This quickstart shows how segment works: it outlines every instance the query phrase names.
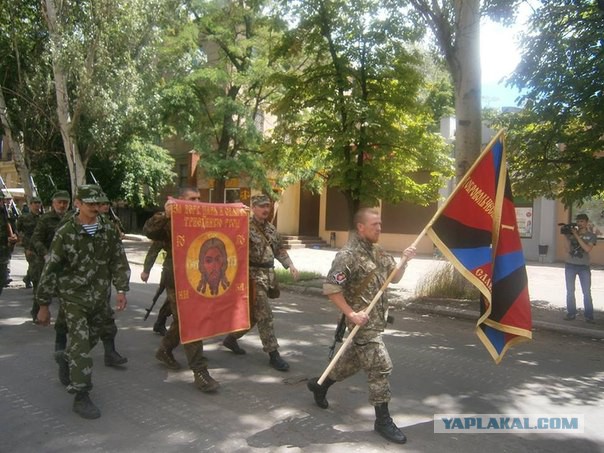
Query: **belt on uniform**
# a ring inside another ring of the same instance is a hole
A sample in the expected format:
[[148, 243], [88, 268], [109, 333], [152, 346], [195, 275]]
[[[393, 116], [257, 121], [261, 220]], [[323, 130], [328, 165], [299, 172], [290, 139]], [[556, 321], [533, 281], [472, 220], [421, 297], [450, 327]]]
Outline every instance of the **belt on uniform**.
[[249, 263], [250, 267], [263, 268], [269, 269], [274, 268], [274, 264], [273, 262], [259, 263], [251, 262]]

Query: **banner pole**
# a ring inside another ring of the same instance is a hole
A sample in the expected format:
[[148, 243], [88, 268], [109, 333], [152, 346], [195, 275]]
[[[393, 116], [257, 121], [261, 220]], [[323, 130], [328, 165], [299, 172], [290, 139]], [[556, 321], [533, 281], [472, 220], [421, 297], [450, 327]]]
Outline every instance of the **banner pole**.
[[[441, 214], [448, 204], [449, 200], [458, 192], [474, 169], [479, 163], [485, 154], [486, 151], [490, 149], [503, 133], [505, 129], [501, 129], [492, 139], [456, 186], [452, 192], [420, 233], [410, 247], [415, 247], [426, 234], [436, 220]], [[360, 328], [359, 324], [355, 326], [328, 365], [323, 373], [317, 381], [320, 386], [325, 380], [355, 336]], [[407, 261], [407, 257], [403, 255], [403, 257], [387, 278], [368, 306], [364, 311], [368, 315], [377, 303], [397, 272]]]

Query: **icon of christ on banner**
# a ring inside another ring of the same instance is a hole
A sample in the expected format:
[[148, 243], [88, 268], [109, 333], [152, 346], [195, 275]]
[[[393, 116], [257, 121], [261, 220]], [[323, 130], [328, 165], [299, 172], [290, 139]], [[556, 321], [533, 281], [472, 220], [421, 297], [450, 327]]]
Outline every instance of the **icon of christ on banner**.
[[214, 204], [175, 200], [176, 204], [172, 212], [174, 272], [181, 339], [183, 343], [195, 341], [250, 328], [248, 266], [248, 227], [249, 215], [244, 204]]

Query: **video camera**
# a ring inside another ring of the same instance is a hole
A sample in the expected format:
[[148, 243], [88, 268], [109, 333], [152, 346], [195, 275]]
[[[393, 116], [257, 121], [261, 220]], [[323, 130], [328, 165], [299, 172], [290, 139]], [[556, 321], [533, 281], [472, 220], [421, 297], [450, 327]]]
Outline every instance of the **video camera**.
[[574, 228], [575, 230], [577, 226], [577, 224], [575, 223], [568, 223], [570, 224], [559, 223], [560, 229], [560, 233], [564, 235], [571, 235]]

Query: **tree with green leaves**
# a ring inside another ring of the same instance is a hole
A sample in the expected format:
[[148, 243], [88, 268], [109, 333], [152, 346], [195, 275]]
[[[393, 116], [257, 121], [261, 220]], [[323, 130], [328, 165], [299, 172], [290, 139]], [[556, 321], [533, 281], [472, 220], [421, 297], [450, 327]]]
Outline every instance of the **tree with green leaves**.
[[512, 83], [521, 90], [524, 107], [520, 113], [502, 117], [502, 124], [508, 127], [508, 146], [512, 168], [516, 176], [515, 190], [527, 198], [534, 198], [540, 196], [561, 199], [567, 206], [593, 196], [604, 197], [604, 11], [595, 0], [547, 0], [540, 3], [530, 18], [529, 27], [522, 37], [522, 52], [521, 61], [511, 79]]
[[[72, 189], [86, 181], [86, 171], [90, 158], [101, 151], [105, 156], [118, 155], [132, 149], [141, 150], [137, 142], [153, 139], [152, 126], [156, 120], [153, 96], [159, 75], [154, 69], [155, 51], [160, 29], [157, 23], [168, 4], [160, 1], [90, 0], [86, 1], [56, 0], [43, 0], [43, 12], [48, 31], [52, 76], [55, 87], [57, 117], [70, 177]], [[155, 149], [150, 155], [157, 154]]]
[[275, 79], [286, 91], [272, 109], [278, 120], [271, 138], [272, 152], [284, 178], [306, 181], [307, 185], [336, 187], [346, 196], [350, 220], [360, 205], [376, 205], [380, 199], [394, 204], [404, 200], [426, 205], [436, 199], [444, 177], [450, 176], [451, 166], [441, 137], [429, 131], [434, 121], [426, 105], [419, 100], [423, 84], [420, 55], [412, 46], [422, 34], [398, 12], [386, 10], [379, 1], [339, 1], [305, 0], [287, 3], [289, 15], [297, 21], [286, 37], [282, 51], [291, 56], [290, 65]]
[[183, 2], [179, 24], [175, 24], [171, 35], [166, 36], [163, 51], [168, 57], [180, 56], [180, 65], [169, 67], [162, 96], [166, 119], [176, 133], [190, 143], [200, 156], [199, 166], [205, 177], [215, 181], [213, 201], [223, 202], [225, 181], [230, 178], [245, 178], [255, 187], [270, 191], [266, 162], [262, 160], [261, 148], [266, 109], [276, 89], [267, 84], [283, 57], [274, 53], [273, 48], [280, 40], [284, 25], [270, 10], [270, 1], [230, 1], [208, 0], [193, 2]]
[[521, 0], [412, 0], [406, 1], [392, 0], [396, 3], [405, 5], [409, 2], [420, 17], [429, 27], [434, 35], [436, 44], [443, 56], [452, 77], [455, 91], [455, 106], [456, 128], [455, 146], [456, 174], [460, 180], [481, 152], [481, 77], [480, 54], [480, 20], [482, 16], [488, 16], [495, 20], [510, 21], [514, 17], [515, 7]]
[[157, 47], [167, 14], [172, 14], [172, 5], [162, 1], [144, 1], [124, 2], [107, 0], [91, 2], [14, 0], [0, 3], [0, 96], [2, 128], [7, 134], [17, 169], [27, 194], [31, 196], [30, 173], [34, 178], [45, 202], [54, 189], [47, 178], [50, 174], [59, 188], [72, 188], [89, 178], [85, 169], [91, 163], [111, 198], [124, 200], [138, 206], [157, 203], [160, 189], [171, 182], [175, 175], [171, 167], [173, 162], [167, 151], [157, 147], [163, 128], [158, 108], [157, 86], [162, 78], [155, 65]]

